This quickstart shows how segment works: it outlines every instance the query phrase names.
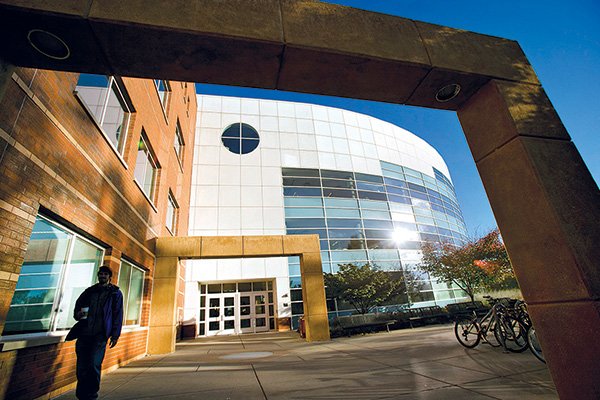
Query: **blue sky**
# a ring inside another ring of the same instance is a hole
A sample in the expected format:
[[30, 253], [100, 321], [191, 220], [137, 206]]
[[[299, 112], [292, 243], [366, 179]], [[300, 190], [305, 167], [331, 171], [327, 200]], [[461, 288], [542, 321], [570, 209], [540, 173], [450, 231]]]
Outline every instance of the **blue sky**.
[[[342, 0], [329, 2], [369, 10], [515, 40], [519, 42], [558, 113], [596, 181], [600, 181], [600, 3], [596, 0], [578, 0], [574, 2], [547, 0], [496, 2], [449, 0]], [[275, 99], [314, 103], [348, 109], [388, 121], [404, 128], [423, 138], [438, 150], [449, 167], [468, 230], [473, 235], [480, 235], [495, 227], [496, 223], [480, 179], [455, 113], [407, 106], [283, 92], [209, 85], [198, 85], [198, 93]]]

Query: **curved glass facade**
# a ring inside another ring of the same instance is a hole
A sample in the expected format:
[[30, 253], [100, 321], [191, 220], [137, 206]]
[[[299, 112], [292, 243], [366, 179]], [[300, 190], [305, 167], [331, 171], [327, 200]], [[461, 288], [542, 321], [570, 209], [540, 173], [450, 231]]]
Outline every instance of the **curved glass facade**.
[[[462, 291], [438, 283], [418, 268], [421, 242], [445, 242], [459, 245], [464, 244], [466, 229], [451, 182], [439, 171], [433, 168], [434, 176], [430, 176], [410, 168], [381, 161], [383, 176], [345, 171], [298, 168], [282, 168], [287, 234], [316, 234], [320, 237], [323, 272], [336, 273], [341, 265], [350, 263], [360, 265], [368, 263], [382, 270], [402, 272], [420, 290], [409, 295], [407, 303], [423, 305], [448, 302], [463, 295]], [[297, 324], [297, 317], [303, 314], [299, 259], [291, 256], [289, 262], [293, 325]], [[329, 304], [330, 312], [336, 313], [350, 311], [337, 304]]]

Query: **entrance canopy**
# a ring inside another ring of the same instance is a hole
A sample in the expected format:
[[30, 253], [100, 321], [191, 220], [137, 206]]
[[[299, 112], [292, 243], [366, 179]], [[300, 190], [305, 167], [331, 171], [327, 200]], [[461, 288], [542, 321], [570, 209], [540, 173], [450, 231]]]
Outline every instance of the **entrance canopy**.
[[157, 258], [153, 284], [154, 285], [151, 309], [148, 350], [149, 354], [162, 354], [174, 351], [175, 347], [177, 315], [176, 311], [180, 280], [180, 260], [190, 259], [300, 256], [300, 262], [306, 336], [307, 341], [316, 341], [329, 340], [329, 329], [318, 235], [270, 235], [266, 236], [228, 236], [196, 237], [161, 237], [156, 240], [156, 254]]

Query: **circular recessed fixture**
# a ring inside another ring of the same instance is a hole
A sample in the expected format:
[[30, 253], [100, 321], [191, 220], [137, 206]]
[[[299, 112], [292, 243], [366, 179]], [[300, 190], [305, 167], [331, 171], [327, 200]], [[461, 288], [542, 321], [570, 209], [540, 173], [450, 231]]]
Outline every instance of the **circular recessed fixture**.
[[56, 35], [46, 31], [38, 29], [28, 31], [27, 38], [31, 46], [40, 53], [50, 58], [57, 60], [62, 60], [67, 59], [70, 55], [70, 50], [66, 43]]
[[461, 89], [460, 85], [456, 84], [452, 84], [445, 86], [438, 90], [435, 97], [438, 102], [446, 102], [451, 100], [456, 97], [459, 93]]
[[224, 146], [230, 151], [236, 154], [248, 154], [258, 147], [260, 140], [258, 133], [252, 126], [244, 123], [234, 123], [226, 128], [223, 132], [221, 139]]

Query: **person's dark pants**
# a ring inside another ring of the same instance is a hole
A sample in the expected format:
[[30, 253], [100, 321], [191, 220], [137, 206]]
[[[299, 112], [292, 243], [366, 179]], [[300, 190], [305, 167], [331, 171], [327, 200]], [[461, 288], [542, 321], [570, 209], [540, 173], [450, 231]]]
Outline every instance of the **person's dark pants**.
[[101, 374], [101, 366], [105, 355], [107, 340], [106, 338], [94, 336], [82, 336], [77, 339], [76, 346], [77, 363], [76, 368], [77, 381], [76, 396], [79, 400], [97, 399], [100, 386]]

